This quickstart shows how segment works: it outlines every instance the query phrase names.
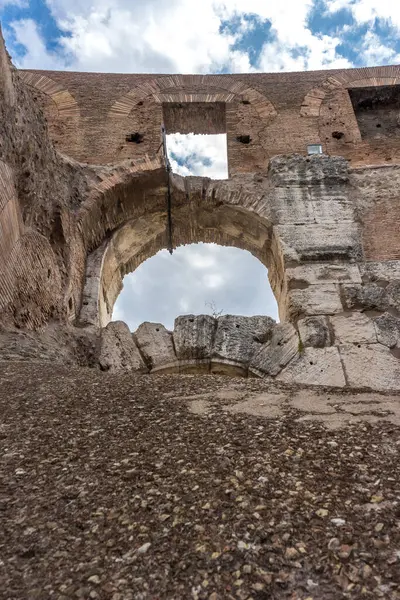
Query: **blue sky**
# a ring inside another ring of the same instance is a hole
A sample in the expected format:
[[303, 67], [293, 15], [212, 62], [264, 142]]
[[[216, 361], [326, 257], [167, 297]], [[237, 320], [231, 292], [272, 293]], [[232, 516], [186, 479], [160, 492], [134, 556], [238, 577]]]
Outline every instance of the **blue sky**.
[[[400, 63], [400, 2], [391, 0], [241, 0], [0, 0], [0, 18], [8, 49], [17, 67], [26, 68], [104, 72], [161, 73], [230, 73], [290, 71], [379, 65]], [[115, 317], [125, 319], [133, 328], [144, 319], [161, 320], [170, 327], [175, 316], [183, 312], [208, 312], [204, 303], [216, 302], [217, 308], [239, 314], [269, 314], [276, 317], [276, 304], [268, 283], [266, 269], [253, 257], [244, 251], [201, 245], [182, 248], [172, 256], [163, 251], [125, 278], [125, 288], [117, 301]], [[219, 178], [226, 177], [226, 142], [223, 136], [177, 136], [169, 138], [169, 148], [174, 170], [184, 175], [196, 174]]]
[[280, 3], [272, 0], [184, 0], [67, 0], [0, 0], [0, 16], [7, 44], [16, 64], [21, 67], [66, 69], [97, 71], [162, 72], [225, 72], [295, 70], [394, 63], [400, 61], [400, 5], [393, 0], [284, 0]]

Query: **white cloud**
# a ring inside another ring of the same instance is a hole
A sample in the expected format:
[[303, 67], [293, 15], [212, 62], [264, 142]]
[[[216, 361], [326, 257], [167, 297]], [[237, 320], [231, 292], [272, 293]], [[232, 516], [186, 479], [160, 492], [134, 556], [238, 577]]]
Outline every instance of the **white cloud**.
[[179, 134], [172, 134], [167, 136], [167, 147], [173, 172], [185, 176], [189, 175], [204, 176], [216, 179], [225, 179], [228, 177], [227, 150], [226, 134], [211, 135]]
[[[114, 309], [113, 320], [124, 320], [134, 330], [144, 321], [161, 322], [169, 329], [173, 328], [174, 318], [181, 314], [211, 314], [214, 306], [217, 312], [221, 310], [226, 314], [240, 314], [244, 315], [267, 314], [277, 319], [277, 305], [268, 281], [267, 271], [261, 263], [248, 252], [235, 248], [218, 246], [214, 244], [194, 244], [177, 248], [171, 256], [165, 249], [140, 265], [135, 271], [125, 277], [123, 290], [118, 298]], [[209, 266], [203, 269], [199, 277], [199, 256], [206, 264], [209, 259]]]
[[62, 60], [54, 54], [48, 52], [46, 48], [43, 40], [38, 31], [37, 24], [31, 19], [20, 19], [11, 24], [15, 37], [16, 41], [26, 47], [28, 51], [25, 56], [20, 59], [15, 60], [17, 66], [29, 69], [37, 68], [50, 70], [57, 69], [61, 69], [63, 65]]
[[[307, 17], [315, 0], [286, 0], [280, 3], [269, 0], [203, 0], [199, 3], [192, 0], [150, 0], [133, 2], [129, 0], [93, 0], [89, 3], [76, 0], [46, 0], [59, 27], [67, 33], [58, 40], [64, 52], [62, 69], [66, 67], [76, 70], [110, 72], [160, 72], [199, 73], [225, 71], [236, 73], [258, 70], [268, 71], [325, 68], [329, 66], [348, 66], [347, 61], [336, 54], [337, 38], [314, 35], [307, 26]], [[261, 23], [270, 23], [272, 39], [266, 40], [256, 68], [251, 65], [248, 49], [235, 49], [234, 44], [255, 25], [244, 16], [251, 14]], [[46, 65], [50, 61], [35, 50], [36, 39], [31, 35], [27, 37], [19, 36], [18, 41], [27, 47], [28, 54], [34, 57], [21, 59], [21, 63], [25, 68], [35, 62], [35, 68], [44, 68], [37, 62], [40, 57]], [[236, 28], [233, 33], [225, 28], [221, 29], [223, 22], [235, 19]]]
[[371, 66], [379, 64], [383, 64], [389, 62], [396, 63], [400, 62], [400, 54], [396, 53], [393, 49], [383, 44], [377, 35], [368, 31], [364, 38], [362, 46], [362, 51], [363, 61], [367, 66]]
[[206, 274], [203, 278], [203, 283], [206, 288], [210, 288], [212, 289], [222, 287], [225, 281], [223, 276], [221, 273], [217, 273], [213, 272], [215, 273], [210, 273]]
[[326, 4], [330, 12], [334, 12], [344, 8], [349, 10], [353, 15], [357, 23], [371, 23], [377, 18], [381, 19], [400, 30], [400, 4], [394, 0], [327, 0]]

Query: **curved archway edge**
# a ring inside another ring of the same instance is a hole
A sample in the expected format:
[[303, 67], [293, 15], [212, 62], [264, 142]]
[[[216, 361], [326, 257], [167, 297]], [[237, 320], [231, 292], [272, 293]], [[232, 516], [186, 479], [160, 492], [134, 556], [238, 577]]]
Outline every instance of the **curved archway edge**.
[[25, 83], [35, 88], [41, 92], [49, 96], [53, 100], [57, 107], [60, 118], [79, 118], [80, 114], [79, 107], [75, 99], [68, 90], [45, 75], [33, 72], [19, 71], [20, 76]]
[[304, 98], [300, 110], [300, 115], [304, 117], [319, 117], [321, 106], [325, 98], [328, 94], [336, 89], [355, 87], [373, 87], [395, 85], [400, 84], [400, 66], [391, 66], [389, 74], [387, 67], [379, 67], [373, 68], [352, 70], [349, 72], [344, 71], [340, 73], [328, 77], [321, 85], [310, 90]]
[[[275, 107], [266, 97], [255, 89], [248, 86], [243, 82], [232, 79], [225, 76], [205, 77], [201, 75], [184, 76], [180, 75], [164, 77], [155, 78], [135, 87], [114, 103], [109, 112], [110, 117], [122, 118], [128, 116], [134, 106], [139, 102], [150, 96], [158, 103], [169, 102], [229, 102], [242, 99], [250, 102], [263, 120], [277, 114]], [[189, 88], [195, 90], [190, 92], [184, 90]], [[210, 91], [215, 88], [215, 92]]]

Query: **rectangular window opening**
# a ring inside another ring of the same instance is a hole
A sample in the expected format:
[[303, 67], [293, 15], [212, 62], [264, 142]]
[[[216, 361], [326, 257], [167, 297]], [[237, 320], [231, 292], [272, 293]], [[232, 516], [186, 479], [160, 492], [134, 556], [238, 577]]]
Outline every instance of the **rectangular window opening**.
[[184, 176], [197, 176], [208, 177], [212, 179], [228, 179], [227, 138], [226, 134], [219, 134], [209, 135], [189, 133], [189, 134], [174, 133], [166, 136], [167, 142], [167, 150], [172, 169], [174, 173]]
[[388, 86], [377, 86], [361, 88], [354, 88], [348, 90], [361, 135], [362, 139], [393, 137], [400, 137], [400, 85], [390, 85]]
[[165, 102], [163, 106], [163, 116], [166, 135], [168, 155], [173, 172], [183, 176], [197, 176], [208, 177], [212, 179], [228, 179], [228, 168], [226, 122], [226, 106], [224, 102]]

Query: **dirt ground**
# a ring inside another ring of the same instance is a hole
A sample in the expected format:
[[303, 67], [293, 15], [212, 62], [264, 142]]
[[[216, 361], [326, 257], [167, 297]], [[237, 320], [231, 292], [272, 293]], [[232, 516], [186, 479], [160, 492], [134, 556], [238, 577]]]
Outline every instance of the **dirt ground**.
[[0, 598], [9, 600], [58, 599], [156, 600], [167, 599], [320, 600], [400, 598], [400, 442], [397, 404], [400, 398], [335, 392], [273, 385], [265, 381], [205, 376], [152, 376], [116, 375], [46, 363], [2, 362], [0, 372]]

